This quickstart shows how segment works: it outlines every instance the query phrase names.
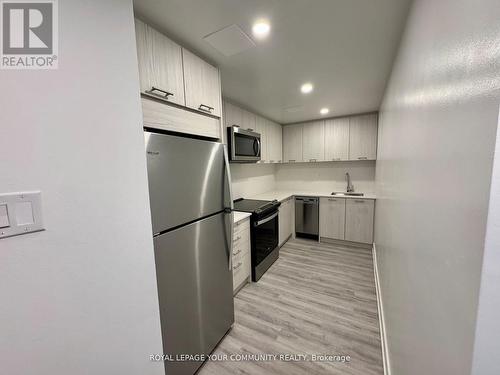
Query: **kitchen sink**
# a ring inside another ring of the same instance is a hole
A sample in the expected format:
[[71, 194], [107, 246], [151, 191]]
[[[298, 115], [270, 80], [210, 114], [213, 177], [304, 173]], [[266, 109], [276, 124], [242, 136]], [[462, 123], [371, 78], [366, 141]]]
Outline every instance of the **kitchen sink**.
[[332, 192], [331, 195], [340, 196], [361, 196], [365, 195], [363, 193], [355, 192]]

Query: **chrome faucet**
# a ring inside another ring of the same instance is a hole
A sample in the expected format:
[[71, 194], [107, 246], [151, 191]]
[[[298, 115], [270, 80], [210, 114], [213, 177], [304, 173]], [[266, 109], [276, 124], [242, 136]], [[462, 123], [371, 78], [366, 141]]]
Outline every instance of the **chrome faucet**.
[[354, 192], [354, 187], [351, 182], [350, 176], [348, 172], [346, 172], [346, 176], [347, 186], [347, 192]]

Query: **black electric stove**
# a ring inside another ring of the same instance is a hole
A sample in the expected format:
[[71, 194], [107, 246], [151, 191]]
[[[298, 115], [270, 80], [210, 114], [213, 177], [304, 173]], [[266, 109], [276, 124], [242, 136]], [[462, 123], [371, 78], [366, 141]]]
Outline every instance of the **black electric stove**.
[[245, 199], [239, 199], [234, 201], [234, 210], [251, 213], [250, 221], [251, 227], [251, 254], [252, 276], [252, 281], [258, 281], [267, 270], [279, 257], [279, 246], [278, 248], [279, 234], [278, 209], [280, 204], [277, 200], [272, 201]]

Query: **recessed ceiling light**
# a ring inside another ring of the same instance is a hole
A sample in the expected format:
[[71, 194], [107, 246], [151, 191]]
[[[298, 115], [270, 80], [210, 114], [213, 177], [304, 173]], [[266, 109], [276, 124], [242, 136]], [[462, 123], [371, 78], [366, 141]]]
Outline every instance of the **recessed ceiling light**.
[[329, 109], [327, 108], [323, 108], [320, 110], [320, 114], [324, 115], [329, 113]]
[[270, 25], [268, 21], [266, 20], [258, 20], [253, 24], [252, 31], [254, 36], [259, 39], [263, 39], [263, 38], [267, 37], [270, 31]]
[[313, 91], [313, 85], [310, 83], [304, 83], [301, 87], [301, 92], [305, 94], [309, 93]]

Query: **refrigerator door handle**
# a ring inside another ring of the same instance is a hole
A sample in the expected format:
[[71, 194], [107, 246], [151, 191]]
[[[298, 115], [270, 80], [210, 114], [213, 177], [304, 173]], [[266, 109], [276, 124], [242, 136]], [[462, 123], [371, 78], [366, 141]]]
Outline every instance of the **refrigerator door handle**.
[[223, 145], [224, 154], [225, 172], [225, 178], [224, 201], [226, 206], [225, 211], [226, 218], [229, 218], [229, 220], [226, 224], [226, 229], [225, 227], [226, 234], [228, 261], [228, 269], [232, 272], [232, 259], [233, 237], [233, 224], [234, 216], [233, 212], [234, 206], [232, 196], [231, 178], [227, 146]]
[[232, 271], [232, 267], [233, 235], [233, 222], [234, 218], [233, 217], [234, 213], [233, 212], [229, 210], [225, 212], [225, 218], [226, 222], [225, 229], [226, 244], [228, 256], [228, 268], [231, 272]]
[[229, 162], [227, 146], [223, 145], [224, 154], [225, 172], [225, 185], [226, 185], [224, 189], [224, 201], [225, 207], [230, 209], [231, 211], [234, 209], [232, 189], [231, 182], [231, 176]]

